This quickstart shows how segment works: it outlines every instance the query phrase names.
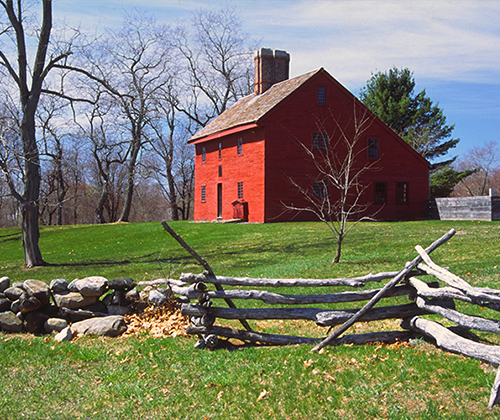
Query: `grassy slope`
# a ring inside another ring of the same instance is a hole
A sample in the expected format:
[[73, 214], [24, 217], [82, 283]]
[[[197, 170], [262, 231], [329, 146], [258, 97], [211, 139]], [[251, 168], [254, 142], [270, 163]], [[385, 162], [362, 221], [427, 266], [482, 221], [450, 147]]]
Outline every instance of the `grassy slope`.
[[[58, 345], [40, 338], [0, 335], [0, 385], [3, 395], [0, 401], [0, 418], [17, 419], [22, 412], [25, 418], [190, 418], [288, 418], [295, 419], [318, 418], [498, 418], [498, 409], [489, 414], [485, 409], [495, 370], [478, 362], [442, 352], [427, 344], [419, 344], [411, 348], [362, 346], [332, 348], [321, 354], [310, 354], [308, 346], [245, 349], [231, 352], [222, 350], [212, 352], [193, 350], [194, 339], [182, 338], [169, 339], [135, 338], [104, 339], [90, 338]], [[500, 224], [484, 222], [417, 222], [389, 224], [361, 224], [345, 241], [344, 263], [332, 266], [332, 240], [324, 226], [316, 223], [253, 225], [220, 225], [179, 222], [171, 225], [222, 275], [284, 277], [340, 277], [397, 269], [415, 256], [414, 244], [427, 245], [454, 226], [459, 233], [433, 255], [434, 260], [474, 284], [500, 288]], [[137, 281], [201, 270], [157, 224], [124, 224], [100, 226], [52, 227], [42, 228], [41, 246], [44, 259], [52, 265], [28, 271], [21, 268], [22, 258], [19, 229], [0, 229], [0, 276], [7, 275], [15, 282], [34, 277], [49, 282], [53, 277], [71, 279], [88, 275], [131, 276]], [[293, 333], [302, 326], [293, 323], [284, 330]]]

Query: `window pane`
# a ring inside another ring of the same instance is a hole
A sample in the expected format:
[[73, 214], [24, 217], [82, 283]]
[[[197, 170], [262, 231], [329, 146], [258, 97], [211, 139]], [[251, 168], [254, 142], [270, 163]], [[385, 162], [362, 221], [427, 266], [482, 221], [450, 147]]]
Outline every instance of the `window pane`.
[[407, 203], [408, 201], [408, 183], [406, 182], [399, 182], [397, 183], [396, 194], [396, 202], [399, 203]]
[[374, 199], [375, 203], [385, 203], [386, 201], [386, 183], [375, 183], [375, 195]]
[[201, 201], [204, 202], [206, 201], [206, 186], [202, 186], [201, 189]]
[[327, 182], [323, 180], [321, 181], [314, 181], [313, 184], [313, 192], [315, 197], [318, 198], [326, 198], [328, 194], [327, 183]]
[[370, 158], [374, 158], [374, 159], [378, 158], [379, 154], [379, 150], [378, 139], [369, 139], [368, 142], [368, 157]]
[[325, 133], [314, 133], [313, 136], [313, 151], [325, 151], [327, 150], [328, 140], [328, 135]]
[[238, 182], [238, 199], [243, 199], [243, 182]]
[[318, 105], [325, 105], [326, 102], [325, 97], [325, 87], [318, 87]]
[[204, 147], [203, 146], [201, 150], [202, 158], [202, 162], [206, 162], [206, 148]]
[[237, 154], [242, 154], [242, 138], [238, 138], [237, 141]]

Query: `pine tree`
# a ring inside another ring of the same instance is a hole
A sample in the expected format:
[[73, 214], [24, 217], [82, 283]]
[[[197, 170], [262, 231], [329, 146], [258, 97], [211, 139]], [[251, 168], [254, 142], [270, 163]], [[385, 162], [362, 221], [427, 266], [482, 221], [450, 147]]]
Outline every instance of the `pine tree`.
[[[443, 110], [428, 97], [425, 90], [418, 93], [414, 92], [416, 84], [411, 70], [407, 68], [401, 69], [395, 67], [384, 73], [380, 72], [372, 75], [360, 92], [360, 100], [376, 115], [420, 154], [431, 162], [431, 191], [441, 196], [447, 192], [451, 186], [451, 191], [454, 185], [448, 184], [446, 188], [434, 188], [433, 181], [443, 180], [443, 176], [451, 182], [462, 179], [464, 174], [454, 171], [450, 165], [455, 161], [456, 157], [436, 162], [436, 159], [445, 155], [456, 146], [459, 140], [451, 138], [454, 125], [448, 125]], [[440, 175], [440, 171], [446, 172]]]

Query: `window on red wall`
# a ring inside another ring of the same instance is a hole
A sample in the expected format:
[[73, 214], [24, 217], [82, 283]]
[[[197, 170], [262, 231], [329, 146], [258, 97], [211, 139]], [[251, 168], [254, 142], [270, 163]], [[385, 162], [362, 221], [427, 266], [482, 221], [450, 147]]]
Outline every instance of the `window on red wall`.
[[382, 204], [387, 202], [387, 196], [386, 189], [387, 191], [386, 185], [388, 185], [384, 182], [376, 182], [375, 185], [375, 191], [374, 202], [380, 204]]
[[328, 139], [328, 135], [325, 133], [313, 133], [313, 151], [323, 151], [323, 152], [327, 151]]
[[201, 149], [201, 156], [202, 162], [206, 162], [206, 149], [207, 148], [203, 147]]
[[219, 165], [218, 168], [218, 177], [222, 177], [222, 165]]
[[313, 182], [313, 192], [315, 197], [323, 199], [327, 197], [328, 195], [327, 181], [323, 180], [316, 180], [314, 181]]
[[237, 154], [240, 155], [243, 153], [243, 149], [242, 146], [243, 142], [241, 137], [237, 139]]
[[201, 186], [201, 202], [206, 202], [206, 186]]
[[238, 199], [243, 199], [243, 182], [238, 182]]
[[371, 159], [378, 159], [379, 155], [379, 143], [378, 139], [374, 138], [369, 138], [368, 141], [368, 158]]
[[409, 199], [408, 200], [409, 184], [408, 182], [397, 182], [396, 189], [396, 203], [408, 203]]
[[318, 87], [318, 105], [325, 105], [326, 103], [325, 87]]
[[218, 146], [218, 157], [220, 161], [222, 158], [222, 143], [219, 143]]

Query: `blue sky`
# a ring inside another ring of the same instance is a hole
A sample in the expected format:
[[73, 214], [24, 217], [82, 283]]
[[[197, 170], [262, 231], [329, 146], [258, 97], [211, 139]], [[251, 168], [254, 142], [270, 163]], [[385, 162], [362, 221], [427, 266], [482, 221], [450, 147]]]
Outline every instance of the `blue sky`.
[[189, 18], [191, 12], [201, 8], [232, 6], [242, 18], [244, 31], [257, 41], [259, 46], [288, 51], [291, 55], [291, 77], [296, 76], [322, 66], [356, 95], [374, 72], [387, 70], [393, 67], [409, 67], [414, 73], [418, 91], [425, 88], [429, 96], [443, 108], [449, 124], [455, 124], [454, 136], [461, 139], [459, 146], [450, 154], [461, 156], [474, 147], [496, 140], [500, 129], [500, 23], [500, 1], [492, 0], [461, 1], [457, 0], [421, 0], [417, 1], [351, 0], [347, 1], [325, 0], [234, 0], [224, 1], [210, 0], [54, 0], [54, 18], [67, 20], [70, 24], [79, 24], [84, 28], [100, 30], [120, 24], [124, 11], [135, 9], [149, 12], [160, 21], [166, 23]]

